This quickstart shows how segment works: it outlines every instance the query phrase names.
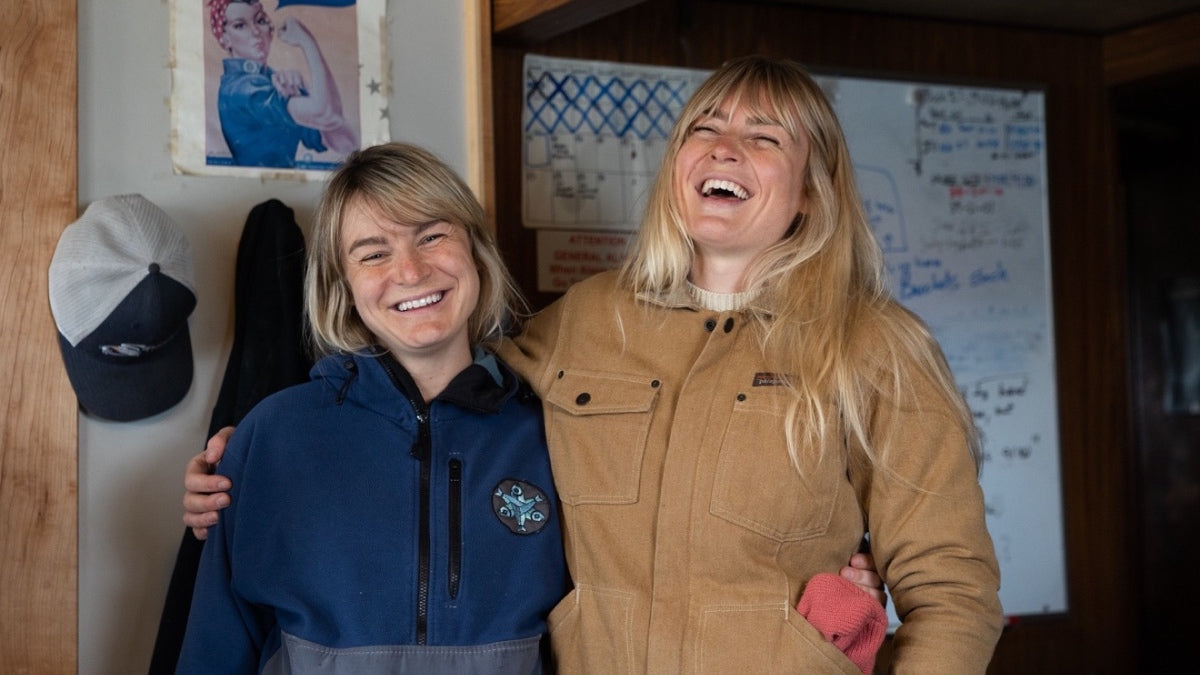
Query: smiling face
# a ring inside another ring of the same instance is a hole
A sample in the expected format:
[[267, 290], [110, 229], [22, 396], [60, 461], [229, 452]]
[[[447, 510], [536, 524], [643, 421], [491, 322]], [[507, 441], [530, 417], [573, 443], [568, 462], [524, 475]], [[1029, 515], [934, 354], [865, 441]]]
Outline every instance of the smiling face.
[[756, 114], [754, 107], [743, 104], [731, 106], [726, 103], [702, 116], [692, 125], [674, 159], [675, 192], [680, 213], [695, 246], [698, 261], [724, 259], [745, 266], [764, 250], [782, 239], [799, 214], [805, 210], [804, 181], [809, 145], [808, 137], [803, 133], [794, 139], [781, 124]]
[[273, 32], [273, 27], [270, 19], [259, 2], [249, 3], [235, 1], [228, 4], [225, 10], [224, 29], [219, 40], [222, 46], [233, 56], [265, 63], [269, 54]]
[[480, 282], [467, 232], [463, 227], [444, 221], [421, 223], [398, 223], [391, 221], [357, 199], [347, 204], [341, 231], [342, 262], [354, 307], [365, 325], [399, 362], [411, 371], [444, 368], [455, 373], [471, 363], [468, 321], [479, 300]]

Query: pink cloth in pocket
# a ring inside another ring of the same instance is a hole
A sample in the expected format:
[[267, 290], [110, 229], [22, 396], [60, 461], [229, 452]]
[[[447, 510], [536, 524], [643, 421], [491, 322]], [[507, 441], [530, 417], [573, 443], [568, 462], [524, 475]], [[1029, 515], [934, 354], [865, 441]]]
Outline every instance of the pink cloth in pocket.
[[876, 654], [885, 636], [887, 627], [887, 616], [883, 606], [861, 589], [848, 580], [831, 573], [819, 573], [808, 582], [797, 606], [797, 611], [822, 633], [825, 638], [839, 648], [866, 675], [873, 671]]

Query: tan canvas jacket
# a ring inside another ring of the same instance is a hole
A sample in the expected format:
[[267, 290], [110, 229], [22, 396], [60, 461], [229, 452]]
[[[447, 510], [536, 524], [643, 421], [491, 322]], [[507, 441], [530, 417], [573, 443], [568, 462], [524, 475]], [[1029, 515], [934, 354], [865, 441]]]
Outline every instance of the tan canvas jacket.
[[543, 399], [553, 471], [563, 509], [566, 554], [575, 589], [550, 615], [552, 642], [560, 672], [647, 673], [858, 673], [854, 665], [794, 609], [807, 579], [819, 572], [836, 572], [855, 551], [868, 526], [877, 563], [905, 623], [896, 634], [896, 673], [984, 673], [1002, 625], [997, 562], [985, 527], [982, 494], [963, 437], [942, 410], [921, 408], [922, 382], [914, 382], [914, 399], [899, 418], [885, 405], [873, 412], [872, 435], [897, 432], [891, 471], [865, 469], [843, 442], [803, 449], [801, 473], [791, 466], [784, 439], [785, 388], [762, 358], [753, 329], [739, 312], [719, 313], [688, 308], [648, 308], [615, 286], [615, 274], [605, 273], [574, 286], [565, 297], [534, 318], [515, 342], [502, 345], [501, 356], [529, 381]]

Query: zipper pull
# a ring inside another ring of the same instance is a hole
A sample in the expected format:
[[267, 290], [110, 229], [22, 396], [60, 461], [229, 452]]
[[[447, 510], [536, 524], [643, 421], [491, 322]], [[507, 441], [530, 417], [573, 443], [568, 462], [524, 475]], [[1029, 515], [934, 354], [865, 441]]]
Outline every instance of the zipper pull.
[[428, 409], [418, 409], [416, 412], [416, 418], [418, 425], [417, 437], [414, 440], [412, 448], [410, 453], [412, 457], [421, 461], [428, 461], [431, 456], [430, 421]]

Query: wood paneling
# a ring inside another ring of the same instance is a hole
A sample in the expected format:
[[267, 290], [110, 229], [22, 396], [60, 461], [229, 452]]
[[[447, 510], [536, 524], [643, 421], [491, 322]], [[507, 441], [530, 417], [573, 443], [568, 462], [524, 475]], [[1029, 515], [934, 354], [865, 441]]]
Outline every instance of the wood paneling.
[[1200, 69], [1200, 13], [1193, 13], [1106, 36], [1103, 41], [1105, 83], [1111, 86], [1125, 84], [1178, 71]]
[[0, 12], [0, 134], [4, 147], [4, 161], [0, 163], [0, 347], [6, 383], [0, 389], [0, 413], [3, 417], [0, 455], [0, 589], [3, 617], [0, 632], [0, 673], [76, 673], [77, 633], [77, 405], [63, 370], [47, 295], [47, 270], [60, 232], [77, 216], [76, 83], [76, 5], [74, 0], [46, 0], [34, 3], [6, 2]]
[[491, 71], [491, 49], [492, 29], [490, 0], [463, 0], [466, 30], [464, 58], [467, 64], [467, 93], [468, 139], [466, 179], [484, 206], [490, 222], [494, 225], [494, 163], [491, 108], [492, 104]]
[[1005, 630], [990, 673], [1136, 673], [1134, 635], [1136, 579], [1132, 561], [1130, 443], [1127, 384], [1124, 228], [1116, 217], [1113, 136], [1106, 95], [1100, 38], [1074, 34], [813, 10], [790, 6], [722, 2], [654, 0], [533, 46], [493, 43], [497, 212], [501, 244], [520, 283], [539, 306], [555, 296], [537, 293], [534, 233], [520, 224], [522, 59], [526, 50], [545, 55], [711, 68], [731, 56], [753, 52], [792, 57], [814, 68], [847, 73], [943, 79], [965, 84], [1026, 84], [1046, 90], [1051, 239], [1060, 408], [1061, 453], [1070, 610], [1067, 615], [1024, 621]]
[[547, 0], [492, 0], [494, 31], [507, 38], [528, 41], [541, 41], [586, 25], [601, 18], [639, 4], [644, 0]]

